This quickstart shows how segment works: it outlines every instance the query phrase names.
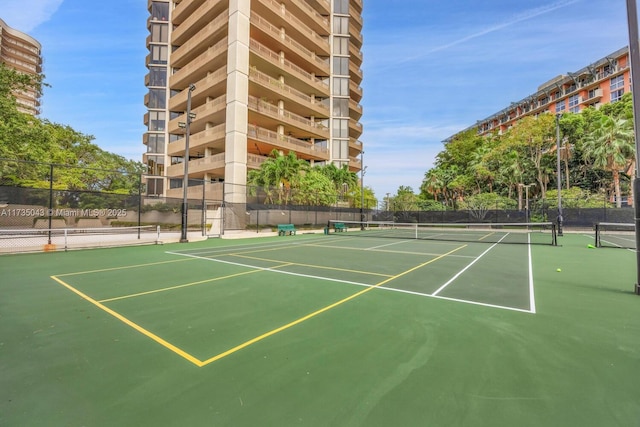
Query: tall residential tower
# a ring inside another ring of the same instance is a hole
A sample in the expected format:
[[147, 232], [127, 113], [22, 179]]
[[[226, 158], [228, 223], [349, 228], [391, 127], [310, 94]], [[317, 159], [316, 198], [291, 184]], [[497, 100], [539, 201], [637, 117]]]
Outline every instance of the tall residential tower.
[[[39, 42], [30, 36], [10, 27], [0, 18], [0, 62], [5, 64], [9, 67], [23, 73], [33, 75], [38, 75], [42, 73], [42, 65], [41, 46]], [[40, 114], [40, 94], [32, 90], [27, 90], [14, 93], [17, 99], [18, 107], [20, 111], [34, 115]]]
[[[359, 139], [362, 133], [360, 101], [362, 97], [362, 0], [149, 0], [147, 75], [145, 81], [147, 87], [144, 143], [148, 146], [144, 158], [152, 175], [147, 182], [147, 193], [179, 198], [183, 193], [184, 159], [188, 157], [189, 197], [202, 198], [202, 181], [209, 183], [206, 197], [241, 203], [245, 203], [247, 170], [259, 168], [274, 148], [286, 154], [291, 150], [314, 166], [333, 162], [338, 168], [346, 163], [353, 172], [361, 171], [360, 155], [363, 148]], [[185, 125], [189, 122], [189, 152], [185, 153]], [[191, 100], [191, 119], [186, 118], [187, 104]]]

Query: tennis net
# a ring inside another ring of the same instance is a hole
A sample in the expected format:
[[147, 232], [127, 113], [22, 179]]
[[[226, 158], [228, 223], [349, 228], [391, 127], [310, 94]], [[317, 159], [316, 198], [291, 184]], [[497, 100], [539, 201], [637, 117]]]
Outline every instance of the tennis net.
[[533, 244], [540, 244], [557, 245], [557, 236], [555, 224], [550, 222], [534, 223], [402, 223], [378, 221], [338, 221], [330, 220], [327, 227], [327, 234], [385, 238], [431, 240], [490, 243]]
[[595, 225], [595, 247], [612, 247], [632, 249], [636, 249], [635, 224], [631, 223], [618, 223], [600, 222]]
[[101, 247], [120, 246], [157, 243], [160, 239], [160, 227], [152, 226], [110, 227], [86, 228], [18, 229], [0, 229], [0, 253], [10, 253], [40, 251], [49, 251]]

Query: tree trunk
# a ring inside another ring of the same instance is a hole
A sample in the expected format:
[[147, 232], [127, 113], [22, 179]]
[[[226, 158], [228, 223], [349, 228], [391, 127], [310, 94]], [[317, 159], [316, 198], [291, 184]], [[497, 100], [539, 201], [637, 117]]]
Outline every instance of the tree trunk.
[[621, 195], [620, 184], [619, 171], [616, 169], [613, 170], [614, 191], [616, 202], [616, 206], [617, 208], [621, 208], [622, 204]]

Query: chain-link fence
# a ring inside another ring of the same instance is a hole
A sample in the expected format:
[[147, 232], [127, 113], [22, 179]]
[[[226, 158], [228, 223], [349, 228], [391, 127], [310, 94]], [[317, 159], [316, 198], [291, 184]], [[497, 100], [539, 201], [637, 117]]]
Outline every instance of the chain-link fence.
[[[182, 179], [170, 179], [164, 192], [168, 197], [148, 195], [147, 182], [157, 181], [160, 177], [126, 172], [0, 159], [0, 229], [68, 229], [153, 226], [165, 230], [181, 231], [183, 219], [182, 210], [185, 195], [182, 186]], [[278, 224], [293, 224], [302, 230], [323, 228], [329, 220], [355, 221], [368, 220], [429, 223], [474, 222], [557, 222], [558, 212], [556, 201], [547, 200], [528, 200], [527, 208], [515, 209], [492, 206], [463, 210], [398, 210], [376, 209], [377, 201], [362, 197], [360, 193], [347, 190], [324, 192], [297, 191], [285, 186], [266, 188], [190, 179], [187, 191], [187, 227], [190, 232], [196, 231], [205, 236], [220, 236], [227, 230], [275, 230]], [[633, 208], [627, 205], [618, 209], [608, 199], [583, 208], [583, 201], [568, 199], [563, 201], [563, 227], [591, 228], [598, 222], [633, 223], [635, 218]]]

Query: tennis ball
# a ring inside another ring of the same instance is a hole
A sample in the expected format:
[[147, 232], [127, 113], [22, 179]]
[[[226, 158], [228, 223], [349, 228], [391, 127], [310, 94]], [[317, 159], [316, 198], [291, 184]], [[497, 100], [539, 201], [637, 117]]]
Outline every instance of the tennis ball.
[[587, 247], [590, 248], [595, 248], [595, 246], [591, 244], [588, 244]]
[[556, 268], [558, 269], [555, 271], [560, 272], [562, 271], [561, 268]]

